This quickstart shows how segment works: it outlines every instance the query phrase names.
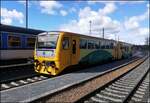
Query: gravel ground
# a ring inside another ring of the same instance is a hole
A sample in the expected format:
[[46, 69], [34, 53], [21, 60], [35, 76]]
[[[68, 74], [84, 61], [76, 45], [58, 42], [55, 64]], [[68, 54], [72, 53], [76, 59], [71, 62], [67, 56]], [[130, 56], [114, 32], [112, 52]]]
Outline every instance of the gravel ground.
[[47, 96], [47, 97], [40, 100], [39, 102], [48, 102], [46, 103], [55, 102], [74, 102], [76, 101], [87, 94], [88, 94], [97, 89], [101, 87], [110, 81], [119, 76], [128, 71], [132, 68], [134, 67], [142, 61], [140, 60], [138, 60], [138, 61], [122, 68], [107, 74], [108, 75], [104, 75], [94, 79], [85, 83], [83, 83], [80, 85], [75, 86], [72, 88], [71, 88], [61, 91], [60, 92], [50, 96]]

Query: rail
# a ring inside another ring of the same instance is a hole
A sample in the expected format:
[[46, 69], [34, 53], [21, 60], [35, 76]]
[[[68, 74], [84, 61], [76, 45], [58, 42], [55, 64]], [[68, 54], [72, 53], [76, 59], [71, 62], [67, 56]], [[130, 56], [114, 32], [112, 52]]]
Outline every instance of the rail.
[[16, 64], [8, 65], [0, 66], [0, 69], [11, 68], [18, 67], [22, 66], [33, 65], [33, 63], [24, 63], [20, 64]]

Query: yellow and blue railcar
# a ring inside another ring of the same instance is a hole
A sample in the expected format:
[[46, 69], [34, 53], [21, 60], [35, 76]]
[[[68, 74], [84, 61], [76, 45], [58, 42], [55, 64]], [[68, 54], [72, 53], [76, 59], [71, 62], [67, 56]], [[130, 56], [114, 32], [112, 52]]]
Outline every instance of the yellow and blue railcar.
[[[70, 66], [77, 65], [86, 65], [86, 64], [90, 65], [95, 64], [114, 59], [121, 59], [122, 57], [126, 57], [131, 54], [131, 46], [130, 44], [126, 45], [125, 44], [127, 43], [117, 42], [117, 41], [100, 38], [83, 35], [69, 32], [59, 31], [50, 31], [52, 32], [48, 32], [40, 33], [37, 37], [35, 45], [34, 57], [35, 63], [34, 61], [35, 67], [35, 71], [42, 74], [55, 75], [59, 74], [62, 71], [66, 68]], [[127, 45], [129, 49], [125, 50], [124, 50]], [[126, 56], [123, 55], [125, 54]]]

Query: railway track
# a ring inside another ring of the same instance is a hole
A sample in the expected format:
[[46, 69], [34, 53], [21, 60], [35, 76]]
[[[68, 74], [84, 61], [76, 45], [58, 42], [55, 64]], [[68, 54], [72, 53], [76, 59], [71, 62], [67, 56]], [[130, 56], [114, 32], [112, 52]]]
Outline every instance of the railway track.
[[10, 69], [22, 66], [26, 66], [33, 65], [33, 63], [19, 63], [21, 64], [16, 64], [6, 65], [2, 65], [1, 64], [0, 69], [12, 68]]
[[1, 86], [0, 91], [9, 89], [14, 88], [25, 85], [36, 82], [47, 79], [49, 78], [45, 76], [41, 76], [36, 73], [35, 72], [33, 68], [33, 63], [21, 63], [23, 64], [18, 64], [8, 65], [0, 66], [1, 72], [1, 81], [0, 79]]
[[[149, 103], [150, 101], [147, 100], [148, 101], [144, 101], [147, 99], [144, 98], [149, 98], [150, 94], [150, 93], [148, 93], [150, 90], [150, 83], [149, 76], [150, 78], [150, 73], [148, 73], [142, 82], [138, 87], [137, 89], [134, 93], [132, 97], [131, 97], [129, 101], [130, 103], [137, 102], [143, 102], [147, 103], [145, 102]], [[147, 90], [147, 94], [143, 94], [146, 92]]]
[[36, 75], [31, 75], [25, 78], [21, 78], [19, 77], [17, 81], [16, 79], [9, 82], [3, 83], [1, 85], [0, 91], [9, 89], [14, 88], [25, 85], [33, 83], [47, 79], [49, 78], [47, 77], [38, 75], [34, 74]]
[[10, 65], [0, 66], [0, 79], [1, 77], [0, 81], [1, 85], [3, 83], [7, 83], [13, 81], [26, 78], [28, 77], [32, 77], [38, 75], [34, 72], [33, 65], [32, 63], [24, 63], [22, 64], [16, 64]]
[[[68, 90], [71, 90], [67, 88], [70, 88], [83, 87], [79, 85], [83, 85], [87, 82], [91, 81], [96, 78], [103, 75], [116, 70], [123, 67], [133, 63], [136, 62], [134, 66], [140, 65], [143, 61], [144, 63], [143, 59], [141, 60], [136, 59], [124, 64], [120, 65], [115, 65], [115, 63], [110, 63], [110, 65], [106, 65], [99, 67], [90, 68], [86, 70], [83, 70], [72, 73], [67, 74], [52, 78], [49, 78], [42, 76], [35, 77], [31, 78], [27, 78], [23, 80], [13, 81], [8, 84], [7, 85], [11, 86], [8, 88], [5, 87], [3, 83], [3, 87], [0, 92], [1, 92], [1, 98], [2, 102], [26, 102], [41, 101], [56, 102], [60, 102], [53, 99], [55, 98], [61, 102], [73, 102], [66, 99], [67, 96], [63, 95], [62, 98], [58, 99], [56, 93], [57, 95], [58, 91], [60, 96], [64, 91]], [[80, 98], [73, 100], [74, 103], [76, 101], [82, 98], [80, 96]], [[63, 101], [62, 99], [63, 98], [67, 101]], [[98, 70], [98, 68], [100, 68], [103, 70]], [[72, 94], [74, 94], [70, 91], [68, 91]], [[20, 85], [16, 85], [16, 83], [18, 84]], [[44, 89], [41, 88], [45, 87], [44, 88]], [[104, 70], [106, 71], [101, 71]], [[16, 88], [11, 88], [14, 87]], [[23, 93], [24, 95], [21, 94]], [[53, 100], [55, 101], [50, 101]], [[106, 70], [107, 69], [109, 70]], [[69, 96], [68, 97], [69, 99]]]
[[136, 67], [138, 68], [134, 69], [128, 73], [126, 75], [126, 73], [121, 76], [118, 78], [110, 82], [104, 86], [91, 93], [84, 97], [79, 100], [78, 102], [90, 103], [95, 102], [102, 102], [106, 103], [117, 102], [124, 102], [122, 103], [131, 102], [143, 102], [142, 100], [145, 92], [149, 85], [149, 68]]

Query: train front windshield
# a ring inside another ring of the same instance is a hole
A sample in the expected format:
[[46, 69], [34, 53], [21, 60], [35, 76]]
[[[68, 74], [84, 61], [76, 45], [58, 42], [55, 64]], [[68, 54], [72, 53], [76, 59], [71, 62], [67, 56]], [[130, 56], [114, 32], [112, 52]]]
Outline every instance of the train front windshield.
[[46, 34], [38, 35], [37, 40], [36, 48], [41, 49], [56, 49], [57, 41], [59, 35], [57, 34], [47, 34], [49, 33]]

